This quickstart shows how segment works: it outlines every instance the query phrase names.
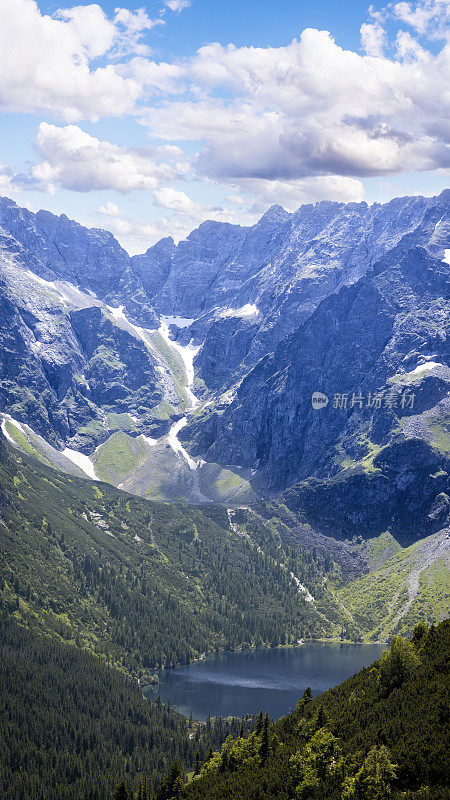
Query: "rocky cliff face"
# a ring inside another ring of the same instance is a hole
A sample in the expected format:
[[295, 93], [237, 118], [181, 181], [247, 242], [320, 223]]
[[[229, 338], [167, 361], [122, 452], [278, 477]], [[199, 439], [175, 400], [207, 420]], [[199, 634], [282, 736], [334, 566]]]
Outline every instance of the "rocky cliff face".
[[12, 201], [6, 198], [0, 198], [0, 230], [13, 241], [19, 244], [33, 272], [50, 281], [59, 279], [92, 293], [113, 306], [123, 304], [135, 321], [149, 327], [156, 325], [157, 319], [138, 274], [132, 268], [132, 261], [110, 232], [98, 229], [87, 229], [63, 215], [57, 216], [45, 211], [34, 213], [19, 207]]
[[[362, 527], [368, 531], [388, 526], [388, 521], [411, 527], [414, 516], [419, 527], [430, 514], [431, 526], [447, 502], [436, 499], [449, 490], [449, 431], [448, 396], [450, 384], [449, 356], [450, 296], [449, 266], [417, 246], [405, 251], [403, 244], [382, 259], [359, 281], [324, 300], [310, 317], [278, 346], [274, 354], [265, 356], [243, 380], [232, 403], [223, 411], [212, 410], [207, 418], [185, 430], [201, 452], [213, 460], [256, 469], [263, 486], [275, 492], [298, 483], [285, 497], [294, 509], [309, 509], [310, 520], [345, 536]], [[329, 403], [315, 410], [312, 405], [313, 392], [323, 392]]]
[[[398, 247], [408, 250], [416, 244], [441, 259], [449, 227], [450, 191], [437, 198], [399, 198], [385, 205], [347, 204], [325, 202], [301, 207], [296, 213], [289, 214], [276, 205], [270, 209], [255, 226], [246, 228], [209, 222], [202, 225], [175, 248], [170, 247], [170, 259], [164, 261], [164, 283], [151, 298], [155, 308], [164, 314], [175, 314], [196, 319], [188, 331], [183, 331], [184, 336], [193, 336], [196, 342], [203, 345], [196, 361], [197, 374], [210, 391], [229, 390], [263, 357], [306, 320], [326, 297], [355, 282], [386, 254]], [[160, 253], [151, 251], [139, 258], [140, 269], [161, 274]], [[235, 339], [229, 349], [230, 362], [224, 376], [224, 353], [218, 344], [224, 331], [229, 332], [233, 320], [231, 336]]]
[[160, 361], [137, 336], [132, 327], [115, 318], [108, 304], [68, 281], [59, 279], [56, 273], [43, 265], [37, 255], [33, 256], [11, 235], [3, 232], [0, 238], [0, 343], [2, 355], [0, 362], [0, 409], [19, 421], [28, 424], [48, 441], [57, 446], [70, 442], [84, 450], [90, 451], [107, 436], [106, 416], [108, 412], [126, 412], [142, 416], [144, 432], [146, 415], [163, 399], [164, 392], [160, 374], [157, 370]]
[[[6, 199], [0, 200], [0, 343], [2, 347], [0, 407], [59, 447], [65, 443], [89, 453], [111, 433], [107, 415], [128, 413], [127, 430], [160, 436], [187, 410], [185, 365], [157, 332], [159, 315], [176, 318], [170, 336], [196, 346], [194, 390], [202, 402], [179, 433], [191, 453], [216, 464], [241, 467], [259, 488], [271, 494], [285, 492], [284, 501], [323, 530], [345, 536], [390, 526], [431, 527], [444, 519], [448, 509], [448, 363], [450, 196], [450, 190], [435, 198], [399, 198], [385, 205], [325, 203], [302, 207], [292, 215], [275, 205], [251, 228], [206, 221], [183, 242], [164, 239], [142, 255], [130, 258], [108, 232], [86, 229], [68, 219], [41, 212], [35, 215]], [[328, 403], [315, 410], [310, 402], [314, 391], [328, 396]], [[170, 456], [189, 466], [189, 457], [171, 444]], [[168, 445], [161, 439], [158, 459]], [[407, 466], [412, 458], [418, 469]]]

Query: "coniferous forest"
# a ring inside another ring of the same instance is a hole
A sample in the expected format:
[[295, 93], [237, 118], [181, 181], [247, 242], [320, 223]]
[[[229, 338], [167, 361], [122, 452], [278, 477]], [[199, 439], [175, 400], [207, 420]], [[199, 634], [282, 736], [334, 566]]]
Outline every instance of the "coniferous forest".
[[294, 713], [273, 724], [262, 713], [251, 736], [242, 732], [238, 738], [232, 737], [202, 765], [200, 775], [172, 794], [164, 789], [157, 796], [158, 800], [179, 797], [195, 800], [325, 800], [443, 800], [449, 797], [450, 751], [449, 701], [450, 691], [450, 624], [447, 620], [436, 627], [417, 626], [411, 642], [396, 636], [380, 660], [339, 686], [312, 700], [310, 689], [306, 689]]
[[262, 711], [257, 718], [208, 720], [207, 724], [198, 724], [159, 702], [146, 701], [134, 682], [88, 653], [25, 630], [3, 614], [0, 620], [2, 664], [1, 686], [1, 787], [4, 800], [28, 798], [114, 798], [118, 800], [241, 800], [308, 800], [446, 800], [449, 796], [449, 702], [450, 622], [428, 628], [418, 625], [411, 641], [396, 637], [377, 663], [313, 700], [307, 687], [293, 713], [274, 724]]
[[197, 758], [203, 761], [211, 748], [218, 748], [229, 734], [236, 736], [242, 727], [247, 733], [253, 729], [253, 718], [229, 720], [217, 718], [202, 725], [194, 723], [158, 700], [152, 703], [144, 698], [136, 683], [116, 669], [108, 667], [93, 654], [24, 629], [3, 612], [0, 617], [1, 666], [0, 681], [0, 788], [2, 799], [21, 800], [32, 798], [71, 800], [112, 797], [114, 788], [122, 779], [132, 786], [144, 781], [150, 796], [173, 762], [179, 761], [185, 770], [193, 769]]
[[[301, 637], [328, 635], [340, 619], [332, 597], [325, 598], [330, 607], [330, 619], [325, 619], [302, 599], [289, 572], [294, 571], [320, 592], [324, 574], [334, 568], [331, 557], [313, 553], [313, 547], [295, 553], [288, 547], [283, 551], [271, 537], [269, 549], [263, 541], [268, 532], [263, 525], [254, 546], [231, 529], [226, 510], [216, 506], [204, 510], [186, 505], [153, 503], [123, 493], [106, 484], [88, 482], [59, 473], [0, 443], [0, 512], [4, 524], [0, 526], [0, 605], [29, 627], [90, 650], [138, 678], [154, 668], [184, 663], [206, 652], [267, 644], [296, 643]], [[264, 544], [264, 554], [256, 545]]]

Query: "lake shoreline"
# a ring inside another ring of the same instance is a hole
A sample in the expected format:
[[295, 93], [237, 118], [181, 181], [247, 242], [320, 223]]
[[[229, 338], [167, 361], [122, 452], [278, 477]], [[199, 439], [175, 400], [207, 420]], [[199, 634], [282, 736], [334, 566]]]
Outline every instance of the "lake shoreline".
[[218, 653], [172, 669], [162, 669], [158, 671], [159, 682], [151, 686], [143, 687], [145, 696], [156, 699], [159, 695], [163, 702], [169, 702], [184, 715], [203, 722], [208, 716], [237, 717], [258, 713], [261, 707], [275, 719], [285, 715], [295, 706], [306, 687], [310, 686], [314, 696], [338, 684], [378, 659], [381, 655], [384, 643], [374, 644], [315, 640], [297, 645], [260, 648], [248, 648], [233, 652]]
[[257, 650], [266, 650], [270, 651], [283, 650], [289, 650], [308, 645], [336, 645], [362, 647], [380, 646], [383, 645], [387, 647], [389, 643], [386, 641], [379, 640], [371, 642], [355, 642], [351, 640], [331, 639], [306, 639], [299, 640], [297, 644], [279, 644], [272, 647], [271, 645], [263, 646], [255, 645], [244, 648], [236, 648], [231, 650], [221, 649], [217, 651], [208, 651], [198, 656], [194, 657], [187, 662], [181, 662], [173, 666], [164, 665], [160, 667], [154, 667], [154, 675], [149, 675], [148, 680], [143, 676], [137, 679], [138, 686], [142, 689], [152, 685], [159, 685], [158, 673], [165, 670], [179, 670], [192, 664], [196, 664], [212, 660], [216, 657], [222, 655], [229, 655], [255, 652]]

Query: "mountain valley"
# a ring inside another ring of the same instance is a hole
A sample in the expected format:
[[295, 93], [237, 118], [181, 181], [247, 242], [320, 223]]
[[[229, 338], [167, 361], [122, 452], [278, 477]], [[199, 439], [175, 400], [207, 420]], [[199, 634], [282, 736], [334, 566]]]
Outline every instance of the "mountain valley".
[[[315, 599], [309, 610], [334, 607], [322, 636], [336, 636], [338, 623], [353, 636], [385, 637], [400, 629], [410, 631], [421, 610], [432, 623], [446, 612], [429, 598], [448, 586], [449, 472], [449, 309], [450, 195], [448, 191], [435, 198], [400, 198], [385, 205], [326, 203], [302, 207], [293, 215], [273, 206], [252, 229], [207, 221], [177, 246], [166, 238], [141, 256], [129, 257], [111, 235], [41, 211], [35, 215], [4, 198], [0, 203], [1, 249], [2, 432], [10, 444], [43, 465], [79, 478], [101, 481], [148, 500], [193, 503], [201, 514], [218, 503], [244, 518], [251, 508], [268, 528], [272, 558], [281, 530], [290, 547], [319, 545], [333, 561], [339, 539], [346, 559], [359, 564], [351, 575], [339, 561], [325, 602]], [[396, 543], [388, 564], [371, 562], [370, 548], [383, 552], [386, 540]], [[367, 590], [369, 598], [384, 596], [378, 611], [361, 610], [359, 596]], [[430, 543], [431, 559], [406, 556], [420, 539]], [[310, 401], [315, 391], [328, 398], [325, 407], [315, 409]], [[398, 548], [407, 548], [400, 566]], [[318, 586], [305, 585], [312, 597]]]
[[[0, 637], [4, 658], [3, 694], [7, 718], [11, 703], [33, 715], [33, 734], [22, 744], [27, 769], [17, 768], [21, 725], [9, 721], [0, 776], [7, 800], [33, 797], [101, 800], [120, 779], [116, 800], [230, 796], [282, 797], [271, 758], [281, 758], [288, 788], [307, 774], [277, 751], [279, 739], [318, 749], [336, 740], [333, 716], [345, 687], [318, 706], [305, 704], [273, 729], [261, 718], [189, 721], [169, 705], [142, 699], [142, 686], [158, 686], [158, 672], [222, 653], [320, 642], [357, 643], [402, 642], [397, 635], [415, 636], [419, 654], [400, 657], [435, 676], [435, 650], [422, 646], [420, 626], [437, 624], [448, 615], [450, 544], [449, 343], [450, 195], [448, 191], [436, 198], [400, 198], [384, 206], [331, 203], [303, 206], [293, 215], [273, 206], [252, 229], [206, 221], [182, 243], [164, 239], [141, 256], [129, 257], [111, 235], [44, 212], [34, 214], [6, 199], [0, 201], [0, 339], [2, 348], [0, 396]], [[329, 796], [350, 797], [366, 766], [358, 740], [350, 737], [345, 758], [347, 782], [322, 775]], [[351, 699], [365, 680], [376, 709], [385, 702], [369, 675], [355, 676]], [[383, 735], [405, 775], [404, 751], [395, 747], [389, 725]], [[64, 695], [72, 711], [70, 726], [62, 720], [58, 697]], [[442, 794], [417, 794], [417, 777], [402, 784], [417, 800]], [[440, 787], [443, 777], [437, 768], [423, 780]], [[57, 768], [52, 748], [57, 727], [60, 755]], [[371, 735], [377, 758], [388, 758]], [[261, 761], [265, 738], [273, 755]], [[38, 681], [30, 669], [46, 664]], [[250, 764], [256, 794], [247, 784]], [[430, 691], [443, 703], [435, 680]], [[415, 716], [406, 693], [407, 715]], [[103, 692], [112, 699], [102, 708]], [[103, 720], [100, 732], [92, 714]]]

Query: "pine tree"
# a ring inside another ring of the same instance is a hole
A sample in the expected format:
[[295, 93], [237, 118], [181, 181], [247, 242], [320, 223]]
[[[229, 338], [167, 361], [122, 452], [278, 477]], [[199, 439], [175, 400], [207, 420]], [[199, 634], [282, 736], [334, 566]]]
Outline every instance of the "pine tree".
[[327, 716], [325, 711], [323, 707], [321, 706], [318, 713], [317, 720], [317, 728], [321, 728], [325, 726], [327, 722]]
[[117, 786], [114, 795], [114, 800], [129, 800], [128, 795], [128, 793], [124, 782], [122, 780]]
[[194, 775], [199, 775], [200, 773], [200, 761], [199, 752], [197, 749], [195, 757], [195, 762]]
[[297, 705], [297, 709], [301, 712], [303, 711], [305, 707], [312, 699], [312, 692], [310, 687], [307, 687], [304, 692], [300, 701], [299, 701]]
[[176, 761], [172, 765], [168, 774], [161, 784], [156, 793], [156, 800], [171, 800], [180, 797], [183, 787], [182, 769], [180, 763]]
[[229, 758], [228, 751], [225, 746], [224, 746], [222, 750], [221, 761], [220, 760], [219, 770], [220, 772], [224, 772], [227, 770], [228, 766]]
[[258, 736], [261, 732], [263, 727], [263, 713], [261, 709], [258, 715], [255, 730], [255, 731]]
[[269, 718], [267, 713], [264, 718], [261, 738], [261, 742], [259, 750], [259, 755], [262, 763], [266, 762], [269, 752], [269, 736], [268, 732], [269, 724]]

